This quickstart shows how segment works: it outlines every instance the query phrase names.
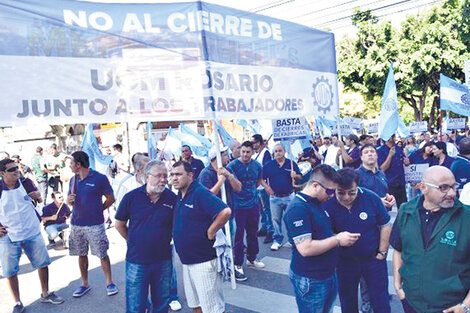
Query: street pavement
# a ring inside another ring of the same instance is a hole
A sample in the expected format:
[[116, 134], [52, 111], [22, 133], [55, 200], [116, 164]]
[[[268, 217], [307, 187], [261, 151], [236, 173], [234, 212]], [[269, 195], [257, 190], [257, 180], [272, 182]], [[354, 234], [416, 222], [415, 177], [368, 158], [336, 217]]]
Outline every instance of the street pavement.
[[[80, 284], [80, 276], [77, 257], [68, 256], [68, 250], [49, 250], [53, 263], [49, 266], [50, 280], [50, 290], [64, 298], [65, 302], [60, 305], [43, 304], [39, 302], [40, 286], [37, 272], [33, 270], [27, 258], [23, 255], [21, 259], [21, 267], [19, 275], [20, 293], [27, 312], [34, 313], [57, 313], [61, 312], [80, 313], [110, 312], [115, 313], [125, 312], [125, 263], [126, 243], [113, 227], [107, 231], [110, 242], [109, 253], [112, 265], [112, 273], [114, 281], [120, 290], [118, 294], [110, 297], [106, 295], [104, 274], [101, 269], [99, 260], [93, 256], [89, 256], [89, 279], [92, 290], [81, 298], [73, 298], [72, 293]], [[250, 268], [245, 269], [248, 280], [237, 284], [236, 290], [232, 290], [229, 282], [225, 282], [225, 294], [227, 305], [227, 313], [293, 313], [297, 312], [294, 294], [288, 275], [291, 252], [291, 248], [282, 247], [279, 251], [270, 251], [270, 244], [263, 244], [260, 237], [260, 258], [267, 266], [262, 270]], [[4, 278], [0, 282], [0, 313], [10, 313], [14, 304]], [[392, 283], [391, 259], [392, 251], [390, 250], [387, 259], [389, 274], [389, 289], [391, 296], [392, 313], [399, 313], [403, 312]], [[181, 263], [177, 259], [178, 290], [183, 309], [178, 312], [185, 313], [193, 312], [186, 305], [182, 284]], [[333, 313], [341, 312], [338, 298], [334, 307]]]

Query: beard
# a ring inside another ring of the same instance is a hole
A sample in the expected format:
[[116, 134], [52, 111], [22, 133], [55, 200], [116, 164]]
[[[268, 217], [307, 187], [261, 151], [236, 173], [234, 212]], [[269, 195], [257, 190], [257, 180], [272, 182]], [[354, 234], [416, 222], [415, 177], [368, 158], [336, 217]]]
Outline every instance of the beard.
[[165, 186], [155, 186], [147, 185], [147, 189], [149, 190], [146, 190], [150, 193], [162, 193], [165, 188]]

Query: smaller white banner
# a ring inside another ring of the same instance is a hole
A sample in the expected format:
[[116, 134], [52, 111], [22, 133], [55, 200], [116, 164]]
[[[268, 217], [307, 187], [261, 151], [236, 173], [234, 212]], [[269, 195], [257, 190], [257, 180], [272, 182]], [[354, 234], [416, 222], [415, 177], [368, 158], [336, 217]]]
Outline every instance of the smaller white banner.
[[464, 71], [465, 73], [466, 80], [466, 84], [470, 91], [470, 60], [466, 60], [465, 63]]
[[409, 126], [409, 129], [410, 133], [419, 133], [426, 132], [428, 129], [428, 125], [427, 121], [423, 121], [419, 122], [411, 122]]
[[[344, 124], [340, 125], [341, 132], [341, 136], [348, 136], [353, 133], [351, 126], [348, 124]], [[335, 125], [333, 129], [333, 134], [337, 134], [339, 135], [337, 128], [337, 125]]]
[[292, 140], [305, 138], [307, 137], [309, 128], [308, 123], [305, 117], [301, 117], [297, 118], [292, 118], [278, 119], [272, 120], [273, 136], [274, 140]]
[[405, 176], [405, 181], [408, 183], [417, 183], [421, 182], [423, 176], [425, 171], [429, 168], [429, 164], [413, 164], [408, 166], [404, 166]]
[[368, 134], [374, 134], [378, 133], [378, 127], [379, 123], [378, 122], [376, 123], [370, 123], [367, 128], [368, 130]]
[[447, 129], [452, 130], [464, 129], [466, 124], [466, 119], [464, 118], [460, 118], [452, 119], [452, 118], [448, 120], [448, 124]]
[[343, 119], [344, 122], [350, 125], [351, 128], [356, 130], [360, 131], [364, 128], [363, 119], [354, 117], [346, 116]]

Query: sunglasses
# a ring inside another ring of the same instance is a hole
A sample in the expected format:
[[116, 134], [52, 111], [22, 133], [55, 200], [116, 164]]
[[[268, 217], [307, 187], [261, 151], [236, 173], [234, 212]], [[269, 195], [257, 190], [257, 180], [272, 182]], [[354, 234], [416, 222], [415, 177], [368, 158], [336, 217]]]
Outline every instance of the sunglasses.
[[20, 168], [17, 166], [13, 166], [15, 167], [12, 167], [5, 169], [5, 171], [11, 173], [15, 172]]
[[330, 196], [334, 195], [336, 190], [334, 189], [326, 188], [324, 185], [317, 181], [313, 181], [319, 184], [323, 189], [325, 189], [326, 194], [329, 196]]

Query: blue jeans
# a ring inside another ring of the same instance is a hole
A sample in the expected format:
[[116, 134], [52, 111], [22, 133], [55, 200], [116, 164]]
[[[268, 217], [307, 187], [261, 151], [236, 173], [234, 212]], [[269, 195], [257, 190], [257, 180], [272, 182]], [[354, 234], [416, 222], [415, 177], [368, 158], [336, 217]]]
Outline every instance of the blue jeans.
[[270, 203], [269, 196], [266, 191], [263, 188], [262, 190], [258, 190], [258, 195], [260, 199], [261, 203], [261, 209], [260, 213], [261, 223], [261, 228], [263, 228], [267, 230], [267, 232], [273, 232], [273, 227], [270, 208]]
[[334, 274], [330, 277], [322, 280], [315, 279], [298, 275], [291, 270], [290, 271], [289, 276], [294, 287], [294, 291], [299, 312], [300, 313], [327, 313], [331, 312], [337, 293], [337, 283], [336, 274]]
[[289, 196], [283, 197], [270, 196], [270, 207], [274, 232], [273, 238], [277, 243], [282, 244], [284, 237], [282, 230], [283, 213], [284, 213], [288, 205], [295, 195], [293, 193]]
[[150, 296], [153, 306], [151, 313], [167, 313], [170, 300], [170, 289], [172, 270], [172, 264], [170, 259], [165, 261], [160, 261], [149, 264], [138, 264], [126, 261], [126, 313], [145, 313], [147, 308], [147, 303], [149, 288], [150, 286]]
[[69, 228], [69, 225], [65, 223], [60, 223], [62, 224], [53, 224], [46, 226], [45, 230], [48, 235], [48, 237], [50, 240], [54, 240], [59, 234], [62, 230]]
[[23, 248], [34, 269], [43, 268], [49, 265], [51, 261], [41, 233], [38, 234], [23, 241], [15, 242], [11, 241], [8, 235], [0, 236], [0, 261], [2, 268], [2, 277], [11, 277], [16, 275], [19, 270], [19, 262]]

